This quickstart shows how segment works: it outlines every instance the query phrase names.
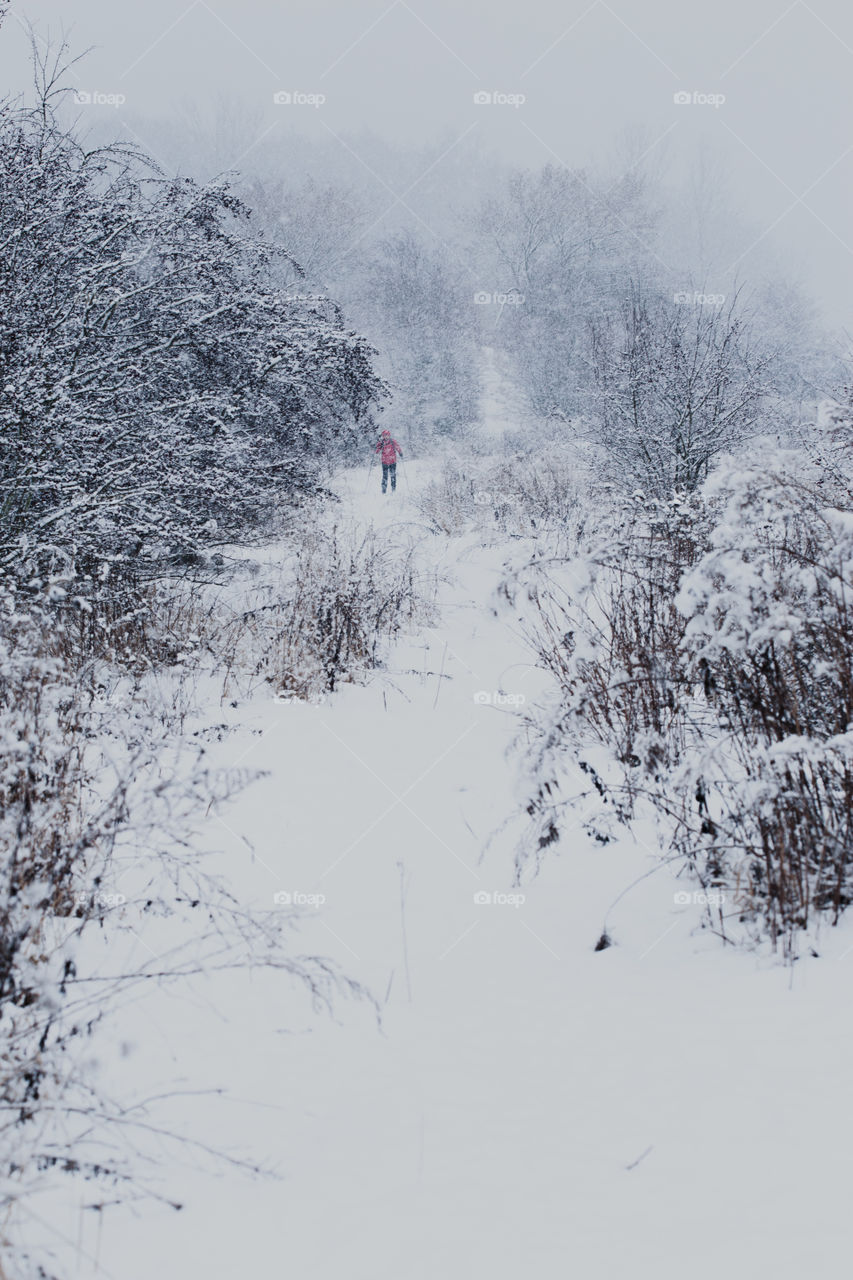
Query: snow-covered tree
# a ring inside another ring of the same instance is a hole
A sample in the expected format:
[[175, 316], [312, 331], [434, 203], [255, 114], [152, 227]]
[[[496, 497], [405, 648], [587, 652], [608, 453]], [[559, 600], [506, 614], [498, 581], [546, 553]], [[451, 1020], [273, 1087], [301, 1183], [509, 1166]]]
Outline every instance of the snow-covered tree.
[[727, 302], [705, 301], [705, 295], [684, 295], [680, 298], [650, 297], [635, 287], [617, 316], [607, 316], [592, 325], [592, 347], [596, 382], [593, 411], [597, 436], [613, 458], [614, 469], [625, 485], [665, 498], [675, 490], [692, 491], [704, 480], [715, 457], [744, 440], [754, 430], [759, 403], [767, 384], [769, 357], [756, 350], [747, 320], [739, 313], [737, 296]]
[[585, 171], [547, 165], [540, 170], [511, 172], [500, 193], [484, 201], [476, 214], [476, 251], [482, 274], [494, 280], [494, 287], [521, 300], [506, 309], [492, 339], [512, 356], [518, 378], [533, 411], [540, 416], [564, 419], [585, 410], [590, 382], [589, 323], [616, 310], [627, 278], [646, 275], [655, 226], [642, 181], [632, 174], [609, 186]]
[[328, 451], [358, 439], [382, 390], [367, 343], [345, 327], [334, 302], [275, 284], [275, 265], [287, 255], [252, 235], [248, 211], [224, 184], [205, 186], [162, 178], [127, 148], [87, 149], [55, 123], [50, 93], [39, 111], [4, 108], [0, 114], [0, 423], [2, 435], [0, 561], [8, 573], [85, 575], [118, 571], [149, 572], [212, 541], [245, 536], [281, 504], [315, 485], [318, 468]]
[[477, 416], [477, 351], [475, 339], [473, 291], [445, 250], [425, 244], [411, 232], [401, 232], [381, 240], [372, 257], [365, 291], [377, 318], [377, 343], [385, 351], [388, 376], [397, 392], [393, 411], [405, 422], [407, 437], [422, 446], [430, 437], [462, 433]]

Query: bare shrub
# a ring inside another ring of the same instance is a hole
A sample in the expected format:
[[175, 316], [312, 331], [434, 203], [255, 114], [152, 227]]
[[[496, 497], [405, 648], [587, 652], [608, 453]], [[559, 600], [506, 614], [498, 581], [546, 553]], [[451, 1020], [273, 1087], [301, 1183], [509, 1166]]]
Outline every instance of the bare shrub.
[[471, 468], [458, 462], [446, 462], [438, 480], [432, 480], [420, 490], [415, 500], [417, 508], [433, 532], [461, 536], [477, 512], [477, 480]]
[[436, 584], [421, 574], [411, 543], [401, 543], [371, 527], [365, 534], [336, 527], [328, 530], [317, 524], [301, 529], [297, 542], [285, 551], [283, 561], [257, 573], [248, 583], [234, 579], [205, 591], [191, 587], [166, 593], [153, 610], [152, 627], [168, 643], [223, 675], [225, 692], [232, 689], [247, 693], [259, 683], [269, 684], [278, 696], [304, 698], [332, 691], [382, 664], [389, 641], [416, 621], [428, 617]]
[[[714, 924], [726, 935], [736, 919], [755, 938], [766, 935], [791, 955], [797, 932], [825, 915], [834, 923], [853, 896], [853, 734], [851, 579], [853, 572], [853, 509], [801, 456], [780, 454], [761, 466], [741, 460], [721, 468], [701, 495], [612, 520], [580, 560], [536, 562], [527, 586], [539, 614], [533, 637], [541, 661], [555, 675], [556, 695], [549, 716], [538, 721], [531, 760], [530, 837], [521, 854], [521, 863], [556, 841], [568, 817], [583, 812], [592, 833], [606, 839], [609, 819], [628, 823], [644, 812], [656, 816], [672, 848], [704, 887], [725, 890]], [[581, 784], [569, 794], [566, 764], [570, 761]]]
[[756, 340], [737, 293], [716, 305], [687, 305], [687, 295], [676, 295], [677, 305], [661, 296], [649, 298], [635, 284], [619, 315], [607, 314], [591, 320], [591, 347], [595, 381], [594, 402], [598, 436], [611, 455], [614, 477], [637, 480], [656, 496], [665, 498], [675, 489], [692, 491], [702, 483], [716, 457], [754, 435], [760, 401], [767, 388], [770, 358], [756, 349]]
[[[749, 909], [758, 907], [772, 938], [791, 948], [794, 931], [827, 912], [834, 924], [853, 896], [853, 680], [850, 663], [853, 641], [853, 508], [829, 504], [818, 477], [792, 456], [781, 455], [769, 465], [724, 470], [714, 484], [726, 503], [706, 554], [684, 579], [677, 603], [688, 622], [682, 651], [721, 729], [700, 762], [693, 759], [677, 780], [684, 809], [676, 835], [677, 845], [700, 870], [738, 887]], [[691, 809], [683, 801], [691, 791], [696, 799]]]
[[[326, 959], [293, 955], [287, 935], [296, 921], [292, 912], [252, 910], [234, 896], [225, 880], [206, 868], [201, 833], [211, 809], [220, 807], [249, 780], [245, 773], [209, 770], [201, 740], [187, 739], [182, 729], [196, 671], [132, 677], [102, 663], [71, 666], [64, 659], [65, 639], [51, 608], [24, 613], [9, 592], [0, 613], [0, 732], [4, 746], [0, 783], [0, 1153], [6, 1175], [0, 1202], [2, 1257], [21, 1274], [49, 1275], [24, 1247], [29, 1203], [57, 1178], [80, 1177], [105, 1204], [158, 1193], [156, 1156], [142, 1157], [145, 1134], [162, 1144], [181, 1140], [156, 1118], [104, 1093], [88, 1065], [101, 1025], [137, 985], [178, 983], [192, 975], [259, 965], [285, 971], [306, 986], [314, 1000], [328, 1006], [336, 992], [365, 993]], [[93, 944], [98, 935], [110, 939], [110, 964]], [[141, 959], [121, 940], [144, 939]], [[238, 1163], [256, 1169], [249, 1157]]]
[[532, 453], [518, 453], [502, 459], [462, 460], [458, 458], [446, 463], [440, 477], [424, 487], [417, 499], [418, 509], [433, 531], [459, 536], [473, 526], [486, 533], [514, 537], [531, 537], [550, 534], [564, 545], [574, 545], [583, 533], [586, 507], [583, 496], [590, 488], [587, 460], [577, 452], [564, 446]]
[[[641, 777], [675, 763], [684, 745], [680, 714], [688, 683], [679, 651], [686, 624], [673, 603], [683, 570], [701, 551], [706, 512], [700, 500], [680, 494], [668, 504], [637, 494], [631, 501], [606, 506], [598, 515], [595, 529], [574, 557], [537, 555], [503, 585], [510, 599], [523, 589], [535, 608], [535, 621], [527, 633], [540, 662], [553, 676], [556, 693], [548, 712], [534, 723], [528, 762], [532, 786], [528, 806], [532, 826], [520, 854], [520, 863], [556, 842], [564, 825], [584, 813], [587, 827], [598, 840], [609, 840], [613, 821], [631, 820]], [[567, 754], [574, 761], [574, 787], [566, 790], [565, 767]]]

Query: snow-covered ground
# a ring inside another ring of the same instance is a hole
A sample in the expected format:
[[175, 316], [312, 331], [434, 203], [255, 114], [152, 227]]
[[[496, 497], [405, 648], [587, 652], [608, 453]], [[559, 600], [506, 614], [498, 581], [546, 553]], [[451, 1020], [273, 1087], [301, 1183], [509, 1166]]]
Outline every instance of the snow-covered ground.
[[394, 646], [388, 669], [315, 705], [280, 703], [261, 695], [235, 712], [211, 705], [210, 722], [238, 718], [242, 727], [212, 748], [217, 763], [267, 771], [212, 823], [209, 843], [223, 846], [230, 880], [247, 901], [273, 909], [275, 893], [323, 896], [292, 936], [295, 953], [328, 955], [371, 990], [380, 1006], [381, 1022], [367, 1002], [341, 999], [332, 1017], [313, 1011], [301, 988], [267, 971], [195, 981], [189, 993], [150, 991], [126, 1012], [134, 1049], [103, 1067], [153, 1094], [177, 1079], [191, 1092], [222, 1086], [228, 1097], [189, 1096], [164, 1105], [157, 1115], [219, 1147], [247, 1149], [279, 1172], [280, 1180], [248, 1180], [228, 1169], [213, 1174], [163, 1145], [163, 1188], [186, 1206], [101, 1215], [51, 1207], [52, 1227], [75, 1243], [78, 1273], [125, 1280], [212, 1280], [285, 1275], [314, 1280], [402, 1280], [600, 1277], [821, 1277], [841, 1274], [848, 1251], [848, 1184], [853, 1123], [847, 1103], [853, 1051], [848, 1003], [853, 937], [847, 925], [821, 941], [821, 955], [786, 969], [769, 957], [730, 950], [698, 927], [702, 909], [674, 897], [686, 887], [666, 866], [624, 896], [609, 918], [615, 946], [594, 952], [606, 909], [627, 885], [657, 864], [656, 848], [629, 840], [599, 848], [579, 832], [564, 838], [536, 881], [512, 890], [514, 840], [519, 831], [517, 765], [505, 755], [518, 726], [515, 709], [544, 689], [513, 618], [490, 608], [506, 549], [429, 534], [411, 500], [430, 468], [410, 461], [394, 496], [380, 497], [377, 473], [347, 472], [335, 481], [349, 519], [416, 539], [423, 564], [440, 568], [435, 626]]
[[480, 381], [481, 386], [480, 415], [482, 434], [488, 438], [496, 438], [507, 432], [516, 432], [530, 416], [517, 385], [507, 368], [506, 356], [498, 348], [487, 346], [482, 349]]

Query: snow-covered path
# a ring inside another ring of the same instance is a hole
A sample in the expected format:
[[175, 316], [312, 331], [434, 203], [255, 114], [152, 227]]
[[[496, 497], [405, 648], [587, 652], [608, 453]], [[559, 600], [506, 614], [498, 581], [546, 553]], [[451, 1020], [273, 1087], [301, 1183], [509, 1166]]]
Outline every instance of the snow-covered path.
[[220, 761], [269, 771], [230, 807], [216, 831], [238, 891], [266, 906], [275, 892], [322, 894], [326, 903], [293, 934], [294, 951], [332, 956], [379, 1000], [381, 1028], [366, 1003], [342, 1001], [333, 1019], [313, 1012], [299, 988], [268, 972], [196, 983], [193, 1003], [154, 992], [133, 1007], [134, 1022], [149, 1029], [128, 1062], [147, 1081], [181, 1075], [192, 1089], [224, 1085], [231, 1098], [183, 1101], [174, 1116], [216, 1146], [244, 1146], [276, 1166], [283, 1180], [257, 1182], [164, 1166], [164, 1189], [180, 1192], [185, 1210], [107, 1215], [102, 1225], [70, 1216], [63, 1229], [83, 1242], [79, 1273], [128, 1280], [211, 1280], [286, 1275], [309, 1280], [401, 1280], [605, 1277], [830, 1276], [844, 1256], [852, 1124], [844, 1102], [853, 1059], [847, 1006], [838, 999], [851, 965], [843, 937], [832, 939], [839, 960], [803, 961], [795, 977], [697, 932], [698, 910], [676, 905], [666, 869], [640, 884], [613, 913], [614, 948], [593, 952], [605, 909], [623, 888], [652, 865], [652, 852], [629, 841], [599, 849], [580, 834], [567, 838], [519, 903], [475, 901], [475, 894], [511, 894], [514, 824], [487, 841], [515, 811], [517, 766], [504, 755], [517, 725], [511, 703], [477, 700], [477, 693], [535, 696], [540, 682], [512, 618], [492, 616], [488, 603], [504, 554], [471, 538], [434, 538], [420, 525], [405, 483], [384, 501], [362, 471], [339, 478], [351, 519], [374, 522], [400, 537], [406, 525], [443, 576], [435, 627], [396, 646], [389, 670], [316, 706], [260, 700], [240, 712], [246, 728], [219, 745]]
[[480, 411], [483, 434], [496, 439], [506, 432], [517, 432], [528, 420], [529, 412], [515, 382], [507, 370], [505, 358], [499, 350], [487, 345], [481, 352], [481, 392]]

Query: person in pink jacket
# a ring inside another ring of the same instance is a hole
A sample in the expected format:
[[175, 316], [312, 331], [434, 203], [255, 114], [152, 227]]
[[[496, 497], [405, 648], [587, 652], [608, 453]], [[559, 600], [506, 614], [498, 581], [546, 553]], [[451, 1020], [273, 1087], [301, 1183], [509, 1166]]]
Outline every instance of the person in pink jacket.
[[397, 456], [402, 456], [403, 451], [396, 440], [392, 438], [389, 430], [383, 430], [375, 449], [375, 454], [381, 454], [382, 472], [382, 494], [386, 493], [389, 476], [390, 476], [392, 493], [396, 488], [396, 462]]

